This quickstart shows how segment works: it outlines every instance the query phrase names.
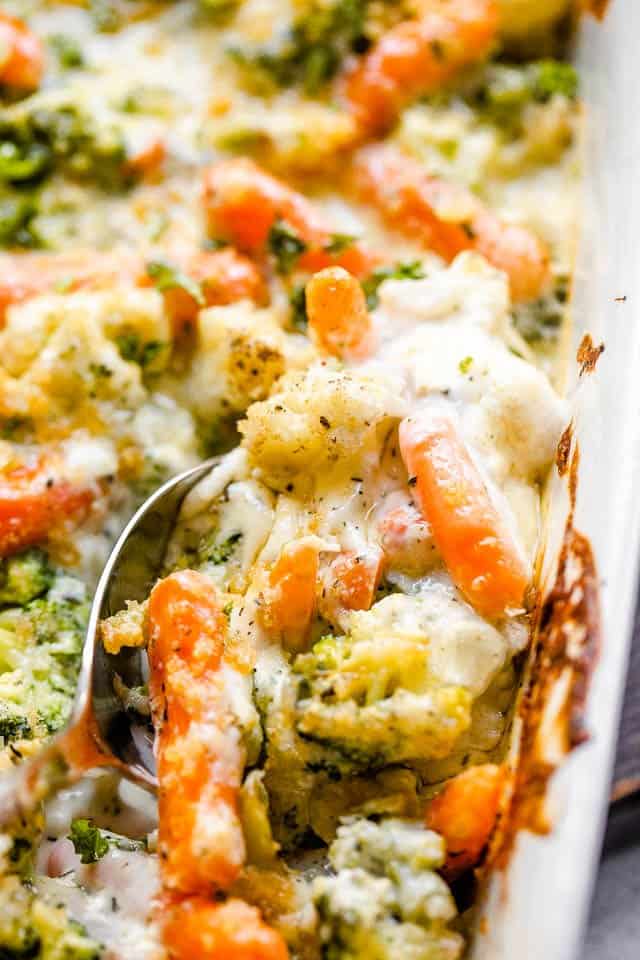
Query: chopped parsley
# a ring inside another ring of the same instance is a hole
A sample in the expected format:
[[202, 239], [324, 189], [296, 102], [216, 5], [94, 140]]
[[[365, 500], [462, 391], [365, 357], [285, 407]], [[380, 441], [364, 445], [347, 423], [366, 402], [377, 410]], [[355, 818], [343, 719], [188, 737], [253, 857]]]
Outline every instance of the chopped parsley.
[[323, 249], [331, 255], [337, 255], [353, 246], [357, 239], [352, 235], [340, 233], [333, 233]]
[[79, 856], [82, 864], [89, 864], [97, 862], [108, 852], [110, 844], [103, 832], [88, 819], [80, 818], [72, 821], [70, 832], [68, 836], [72, 843], [75, 851]]
[[376, 308], [379, 302], [378, 291], [382, 283], [390, 279], [402, 280], [407, 279], [415, 280], [424, 278], [425, 274], [421, 261], [407, 261], [397, 263], [391, 266], [378, 268], [362, 281], [362, 286], [366, 297], [367, 305], [370, 310]]
[[280, 274], [288, 274], [295, 266], [299, 258], [307, 250], [307, 245], [299, 236], [292, 226], [282, 219], [277, 219], [270, 229], [267, 242], [269, 250], [276, 260], [277, 269]]
[[291, 308], [291, 324], [293, 328], [302, 333], [306, 333], [308, 325], [308, 318], [306, 310], [306, 287], [302, 284], [295, 287], [289, 295], [289, 300]]
[[170, 264], [162, 261], [149, 261], [146, 266], [148, 276], [152, 279], [158, 291], [162, 293], [171, 289], [180, 288], [191, 296], [199, 306], [204, 306], [206, 302], [201, 286], [198, 282]]

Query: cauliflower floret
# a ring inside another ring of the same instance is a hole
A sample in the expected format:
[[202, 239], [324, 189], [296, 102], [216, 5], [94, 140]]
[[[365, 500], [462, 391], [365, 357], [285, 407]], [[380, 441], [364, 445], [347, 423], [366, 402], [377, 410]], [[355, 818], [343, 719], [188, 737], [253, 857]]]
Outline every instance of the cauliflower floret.
[[463, 944], [460, 936], [447, 928], [456, 915], [455, 903], [446, 884], [434, 870], [442, 865], [445, 855], [444, 842], [438, 835], [414, 822], [390, 819], [378, 824], [359, 818], [344, 821], [329, 851], [330, 862], [337, 872], [334, 877], [319, 877], [313, 883], [313, 895], [320, 917], [320, 938], [324, 946], [324, 955], [333, 960], [385, 960], [398, 957], [420, 960], [452, 960], [459, 956]]
[[289, 488], [293, 480], [297, 489], [338, 465], [346, 470], [376, 444], [379, 429], [393, 418], [403, 416], [403, 404], [384, 375], [340, 370], [331, 365], [319, 363], [302, 372], [290, 372], [282, 378], [270, 398], [249, 408], [246, 419], [239, 426], [251, 462], [260, 472], [268, 485], [281, 490]]
[[142, 364], [126, 360], [126, 346], [135, 335], [137, 344], [155, 345], [146, 355], [157, 373], [166, 360], [169, 331], [159, 294], [152, 290], [118, 290], [100, 292], [42, 296], [13, 307], [8, 312], [8, 325], [0, 335], [6, 390], [10, 390], [9, 378], [31, 397], [30, 416], [51, 419], [54, 414], [77, 413], [85, 402], [107, 402], [134, 408], [144, 401], [146, 393], [142, 380]]
[[267, 397], [275, 380], [283, 374], [288, 364], [289, 349], [286, 335], [278, 324], [276, 315], [273, 310], [255, 308], [246, 301], [228, 306], [211, 308], [200, 313], [197, 322], [197, 347], [190, 376], [185, 386], [189, 404], [200, 417], [209, 419], [242, 413], [250, 403]]
[[156, 290], [121, 289], [67, 294], [50, 294], [29, 299], [8, 309], [6, 328], [0, 335], [0, 344], [5, 369], [14, 376], [22, 376], [40, 355], [54, 333], [84, 314], [93, 328], [92, 332], [101, 342], [104, 337], [118, 344], [118, 338], [135, 334], [142, 344], [166, 344], [170, 338], [168, 321], [164, 313], [162, 298]]
[[29, 887], [22, 885], [16, 877], [10, 876], [0, 881], [0, 896], [2, 903], [2, 914], [0, 918], [0, 955], [7, 957], [31, 957], [37, 960], [99, 960], [103, 953], [102, 946], [90, 938], [82, 926], [71, 919], [62, 905], [50, 904], [37, 898]]
[[297, 725], [300, 736], [323, 745], [338, 767], [373, 766], [447, 756], [470, 723], [472, 700], [481, 695], [510, 655], [510, 640], [483, 620], [446, 585], [436, 582], [426, 585], [417, 597], [397, 594], [384, 598], [369, 610], [350, 613], [347, 636], [323, 638], [310, 653], [298, 656], [293, 667], [301, 677], [298, 692]]
[[501, 486], [508, 474], [535, 483], [543, 476], [553, 459], [559, 437], [566, 423], [566, 407], [542, 371], [512, 353], [506, 346], [477, 327], [467, 324], [422, 323], [389, 347], [390, 361], [405, 369], [416, 400], [443, 394], [457, 407], [466, 439], [483, 455], [483, 461], [493, 479]]

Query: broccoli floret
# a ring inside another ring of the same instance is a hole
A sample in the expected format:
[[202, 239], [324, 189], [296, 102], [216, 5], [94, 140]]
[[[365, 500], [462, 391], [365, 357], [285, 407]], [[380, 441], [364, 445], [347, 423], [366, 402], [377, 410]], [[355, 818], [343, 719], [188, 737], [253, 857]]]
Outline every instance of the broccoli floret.
[[320, 919], [319, 933], [324, 955], [328, 960], [392, 960], [400, 956], [409, 960], [455, 960], [463, 948], [462, 938], [448, 927], [457, 915], [455, 905], [447, 885], [435, 871], [444, 862], [445, 848], [442, 838], [417, 822], [389, 819], [377, 824], [367, 820], [353, 818], [344, 821], [329, 849], [329, 858], [336, 876], [316, 878], [313, 884], [313, 895]]
[[509, 642], [497, 629], [484, 621], [445, 584], [427, 584], [414, 594], [395, 593], [381, 599], [366, 611], [352, 611], [345, 622], [346, 636], [323, 638], [310, 652], [297, 656], [292, 667], [298, 676], [296, 723], [299, 735], [325, 747], [325, 757], [344, 771], [440, 758], [450, 753], [460, 735], [470, 726], [472, 700], [481, 695], [510, 654]]
[[554, 346], [557, 341], [566, 313], [569, 294], [568, 287], [568, 277], [561, 276], [556, 279], [553, 291], [541, 298], [527, 303], [517, 305], [513, 312], [513, 323], [516, 329], [527, 343], [538, 346], [550, 345]]
[[60, 729], [68, 719], [74, 695], [88, 613], [88, 602], [85, 587], [81, 582], [64, 574], [52, 574], [51, 586], [43, 595], [20, 606], [6, 608], [0, 612], [0, 700], [2, 707], [0, 714], [0, 730], [6, 740], [40, 737]]
[[271, 88], [299, 85], [310, 95], [317, 93], [337, 72], [345, 56], [353, 51], [363, 52], [371, 43], [367, 35], [367, 14], [370, 0], [335, 0], [331, 3], [314, 2], [294, 22], [289, 31], [272, 45], [250, 52], [233, 48], [229, 53], [242, 68], [247, 83], [258, 92], [269, 92]]
[[74, 960], [99, 960], [103, 953], [102, 947], [88, 936], [84, 928], [69, 917], [63, 907], [50, 904], [37, 897], [29, 887], [22, 885], [16, 877], [10, 876], [0, 881], [0, 956], [6, 960]]
[[71, 102], [48, 105], [36, 98], [35, 105], [29, 101], [6, 112], [0, 119], [0, 182], [15, 186], [29, 186], [40, 182], [56, 169], [75, 179], [92, 181], [107, 189], [120, 189], [127, 185], [128, 179], [125, 166], [126, 152], [122, 132], [112, 124], [98, 124], [82, 106]]
[[53, 580], [54, 574], [45, 553], [37, 549], [30, 549], [16, 556], [0, 560], [0, 606], [23, 606], [46, 592]]
[[465, 98], [486, 120], [502, 127], [511, 128], [520, 124], [523, 108], [532, 103], [547, 103], [555, 94], [574, 100], [578, 90], [578, 76], [573, 65], [555, 60], [547, 59], [520, 66], [501, 64], [490, 64], [484, 73], [482, 83], [471, 90]]
[[349, 636], [337, 638], [330, 636], [317, 643], [311, 652], [297, 657], [293, 667], [300, 676], [297, 711], [297, 729], [301, 736], [325, 746], [327, 761], [346, 771], [359, 768], [378, 768], [392, 763], [446, 755], [470, 721], [471, 696], [465, 688], [448, 684], [439, 686], [429, 678], [427, 644], [407, 643], [404, 650], [391, 652], [388, 637], [382, 636], [357, 640]]

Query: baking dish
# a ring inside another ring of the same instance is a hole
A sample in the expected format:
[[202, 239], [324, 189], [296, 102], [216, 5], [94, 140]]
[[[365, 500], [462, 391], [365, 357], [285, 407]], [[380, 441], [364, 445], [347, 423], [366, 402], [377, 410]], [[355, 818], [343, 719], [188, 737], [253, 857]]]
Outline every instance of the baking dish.
[[[518, 834], [505, 867], [496, 866], [488, 882], [472, 955], [477, 960], [504, 958], [570, 960], [579, 956], [597, 865], [614, 755], [636, 591], [639, 518], [636, 490], [640, 477], [640, 445], [635, 416], [638, 407], [637, 364], [640, 358], [640, 334], [637, 315], [640, 268], [640, 253], [633, 228], [640, 210], [640, 197], [633, 172], [640, 150], [640, 130], [632, 123], [635, 64], [634, 41], [640, 29], [640, 10], [629, 0], [615, 0], [602, 23], [584, 17], [578, 34], [576, 56], [581, 72], [585, 104], [584, 185], [583, 218], [575, 283], [572, 355], [588, 330], [596, 344], [604, 341], [606, 348], [593, 375], [579, 377], [579, 365], [570, 363], [568, 391], [573, 402], [575, 438], [581, 450], [577, 472], [576, 527], [589, 538], [596, 559], [600, 588], [601, 623], [598, 659], [594, 669], [584, 717], [587, 741], [565, 759], [551, 781], [545, 802], [551, 829], [546, 837], [525, 831]], [[548, 548], [557, 557], [556, 533], [563, 528], [568, 508], [568, 474], [562, 479], [553, 476], [547, 528]], [[552, 754], [555, 750], [553, 725], [541, 730], [541, 740]]]

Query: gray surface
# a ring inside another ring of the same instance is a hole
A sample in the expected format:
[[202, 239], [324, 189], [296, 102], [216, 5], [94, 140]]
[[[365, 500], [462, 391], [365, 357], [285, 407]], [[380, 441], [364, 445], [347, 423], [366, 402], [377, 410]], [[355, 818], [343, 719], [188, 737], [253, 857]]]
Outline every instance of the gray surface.
[[581, 960], [637, 960], [640, 956], [640, 840], [639, 834], [640, 812], [628, 832], [635, 835], [630, 846], [615, 848], [606, 853], [601, 865], [584, 951]]
[[[640, 960], [640, 791], [615, 804], [611, 808], [584, 952], [580, 960]], [[616, 760], [614, 779], [614, 795], [625, 796], [629, 790], [640, 785], [640, 608], [636, 613], [634, 633]]]

